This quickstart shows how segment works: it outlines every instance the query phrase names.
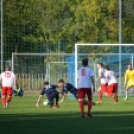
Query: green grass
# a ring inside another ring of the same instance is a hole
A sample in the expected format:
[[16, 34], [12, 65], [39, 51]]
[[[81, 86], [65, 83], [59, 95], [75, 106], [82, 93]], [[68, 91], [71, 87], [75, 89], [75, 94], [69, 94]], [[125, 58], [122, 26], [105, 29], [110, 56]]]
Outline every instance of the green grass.
[[[37, 100], [37, 96], [25, 96], [21, 98], [17, 97], [13, 97], [13, 99], [8, 109], [3, 109], [1, 105], [0, 110], [0, 134], [52, 134], [50, 133], [57, 134], [87, 134], [98, 134], [96, 133], [103, 134], [130, 134], [134, 133], [134, 98], [132, 97], [127, 101], [124, 102], [122, 97], [119, 100], [119, 102], [115, 107], [112, 99], [110, 99], [104, 98], [104, 100], [103, 104], [94, 106], [92, 108], [92, 112], [93, 116], [92, 118], [85, 116], [85, 118], [81, 118], [80, 113], [79, 105], [75, 99], [67, 99], [64, 103], [60, 105], [60, 108], [56, 109], [52, 109], [47, 106], [43, 106], [42, 102], [40, 103], [40, 107], [41, 108], [37, 109], [34, 107]], [[94, 98], [94, 101], [97, 101], [97, 98]], [[84, 110], [87, 111], [87, 105]]]

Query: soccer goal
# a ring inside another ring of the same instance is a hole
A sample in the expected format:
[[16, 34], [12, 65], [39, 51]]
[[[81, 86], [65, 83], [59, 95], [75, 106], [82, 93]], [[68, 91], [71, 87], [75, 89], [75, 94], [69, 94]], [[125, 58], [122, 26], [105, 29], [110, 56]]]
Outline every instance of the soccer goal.
[[[55, 84], [57, 83], [59, 79], [64, 79], [65, 82], [68, 82], [74, 84], [74, 78], [75, 80], [74, 73], [75, 70], [70, 70], [70, 68], [72, 65], [72, 61], [68, 60], [72, 55], [72, 53], [12, 53], [12, 71], [14, 71], [18, 78], [17, 81], [18, 84], [22, 86], [25, 90], [34, 90], [41, 89], [43, 85], [43, 82], [46, 81], [50, 82], [51, 84]], [[74, 65], [74, 60], [73, 63]]]
[[[133, 66], [133, 53], [131, 53], [128, 51], [126, 51], [122, 50], [123, 46], [127, 46], [127, 48], [133, 46], [133, 44], [127, 45], [129, 44], [121, 44], [123, 45], [117, 44], [75, 44], [75, 85], [77, 88], [77, 71], [81, 66], [81, 62], [83, 58], [88, 58], [89, 60], [89, 66], [94, 70], [95, 74], [95, 80], [98, 75], [98, 70], [97, 72], [96, 64], [97, 62], [101, 62], [105, 65], [107, 65], [111, 68], [109, 69], [112, 70], [119, 74], [118, 82], [119, 86], [119, 95], [122, 95], [125, 90], [123, 86], [124, 84], [124, 75], [126, 68], [127, 70], [127, 65], [131, 63]], [[98, 84], [100, 83], [96, 82], [96, 88], [100, 85]]]

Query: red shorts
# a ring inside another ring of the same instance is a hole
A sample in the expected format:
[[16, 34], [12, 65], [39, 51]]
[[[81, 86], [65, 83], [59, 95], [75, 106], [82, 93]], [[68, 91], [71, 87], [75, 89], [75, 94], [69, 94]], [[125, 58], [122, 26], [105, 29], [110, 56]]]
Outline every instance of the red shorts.
[[118, 83], [115, 83], [108, 85], [107, 90], [108, 88], [108, 94], [111, 95], [118, 92]]
[[12, 96], [12, 88], [10, 87], [2, 87], [2, 95]]
[[91, 100], [92, 98], [92, 93], [91, 88], [79, 88], [78, 91], [78, 98], [85, 98], [86, 94], [88, 98], [89, 99]]
[[107, 84], [100, 84], [101, 90], [105, 93], [109, 92], [108, 91], [107, 88]]

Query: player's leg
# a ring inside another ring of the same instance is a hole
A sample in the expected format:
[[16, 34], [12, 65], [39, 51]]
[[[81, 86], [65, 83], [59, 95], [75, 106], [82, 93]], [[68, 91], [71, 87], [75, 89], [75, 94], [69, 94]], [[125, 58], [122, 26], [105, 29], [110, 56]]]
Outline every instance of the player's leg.
[[86, 93], [88, 98], [88, 116], [91, 116], [89, 117], [93, 116], [91, 114], [92, 102], [92, 94], [91, 89], [86, 89]]
[[102, 94], [101, 87], [100, 85], [97, 91], [98, 93], [98, 98], [99, 100], [95, 103], [100, 104], [102, 103]]
[[8, 107], [8, 105], [12, 98], [12, 88], [9, 88], [8, 86], [7, 91], [7, 98], [6, 103], [6, 107]]
[[7, 88], [6, 87], [2, 87], [2, 94], [1, 98], [2, 100], [2, 104], [3, 108], [6, 108], [6, 100], [7, 92]]
[[57, 93], [55, 97], [56, 99], [56, 106], [58, 109], [59, 105], [58, 106], [59, 98], [59, 94]]
[[82, 89], [78, 89], [78, 98], [79, 104], [81, 111], [82, 117], [84, 117], [84, 102], [85, 94], [85, 90], [81, 88]]
[[133, 85], [133, 83], [128, 83], [126, 89], [126, 98], [125, 96], [124, 100], [128, 100], [128, 91]]
[[108, 90], [108, 97], [113, 98], [114, 96], [113, 90], [114, 88], [114, 84], [110, 84], [110, 86], [109, 84], [107, 88]]
[[114, 103], [116, 104], [118, 101], [118, 94], [117, 96], [118, 92], [118, 84], [116, 82], [113, 89], [114, 97]]

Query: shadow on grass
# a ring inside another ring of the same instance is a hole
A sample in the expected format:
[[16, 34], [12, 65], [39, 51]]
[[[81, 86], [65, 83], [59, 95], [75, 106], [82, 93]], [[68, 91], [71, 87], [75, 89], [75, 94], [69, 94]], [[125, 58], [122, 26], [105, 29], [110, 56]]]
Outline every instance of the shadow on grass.
[[93, 134], [98, 134], [96, 133], [103, 134], [133, 134], [134, 132], [134, 112], [130, 112], [125, 111], [127, 112], [93, 112], [93, 117], [89, 117], [85, 114], [85, 118], [81, 118], [79, 113], [75, 112], [71, 113], [71, 112], [66, 113], [62, 113], [38, 114], [15, 114], [17, 115], [9, 114], [4, 114], [0, 115], [0, 133], [3, 134], [49, 134], [53, 133], [58, 134], [75, 134], [73, 133], [82, 134], [86, 134], [84, 133]]

